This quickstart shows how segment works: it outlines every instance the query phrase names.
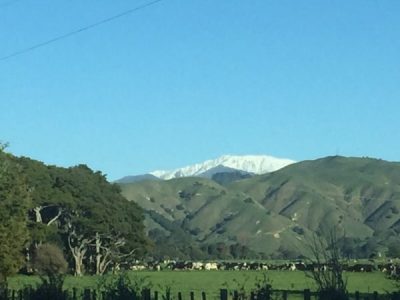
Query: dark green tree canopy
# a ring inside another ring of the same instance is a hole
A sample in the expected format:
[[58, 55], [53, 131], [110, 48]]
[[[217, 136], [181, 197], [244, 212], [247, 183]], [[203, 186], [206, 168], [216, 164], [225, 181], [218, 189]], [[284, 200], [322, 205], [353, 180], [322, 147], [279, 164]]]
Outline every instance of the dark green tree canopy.
[[28, 190], [28, 186], [26, 182], [20, 166], [12, 160], [12, 156], [4, 152], [2, 147], [0, 150], [0, 271], [0, 275], [3, 279], [19, 270], [22, 266], [23, 262], [23, 250], [28, 240], [27, 217], [27, 211], [30, 205], [30, 198]]
[[[89, 256], [95, 256], [108, 267], [110, 260], [133, 252], [138, 257], [147, 251], [148, 242], [144, 232], [143, 217], [141, 209], [133, 202], [127, 201], [121, 194], [119, 186], [108, 182], [102, 172], [95, 172], [85, 165], [66, 168], [45, 165], [44, 163], [24, 157], [17, 157], [0, 150], [0, 161], [0, 265], [7, 275], [17, 271], [23, 263], [23, 258], [22, 254], [26, 247], [30, 247], [31, 251], [42, 243], [52, 243], [58, 245], [63, 250], [70, 262], [74, 260], [87, 270], [94, 267], [86, 266]], [[15, 263], [5, 267], [10, 261]], [[96, 238], [97, 250], [94, 243]]]

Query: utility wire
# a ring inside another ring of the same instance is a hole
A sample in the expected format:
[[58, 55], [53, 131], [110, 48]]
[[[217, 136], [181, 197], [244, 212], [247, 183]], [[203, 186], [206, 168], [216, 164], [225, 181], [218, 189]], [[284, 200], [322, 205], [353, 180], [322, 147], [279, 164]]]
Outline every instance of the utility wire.
[[97, 22], [67, 33], [61, 35], [40, 43], [34, 45], [24, 49], [19, 50], [5, 56], [0, 57], [0, 61], [3, 61], [13, 57], [21, 55], [31, 51], [48, 45], [53, 43], [80, 33], [94, 28], [99, 26], [113, 21], [117, 19], [133, 13], [151, 6], [164, 0], [154, 0], [141, 5], [140, 5], [128, 10], [122, 12], [118, 14], [105, 19], [101, 20]]

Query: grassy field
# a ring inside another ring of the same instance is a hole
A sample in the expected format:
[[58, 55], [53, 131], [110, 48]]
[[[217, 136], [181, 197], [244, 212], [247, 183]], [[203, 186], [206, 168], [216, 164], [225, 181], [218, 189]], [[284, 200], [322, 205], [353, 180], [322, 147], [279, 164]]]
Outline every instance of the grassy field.
[[[157, 290], [163, 293], [169, 286], [174, 296], [179, 291], [188, 296], [190, 291], [194, 291], [197, 296], [203, 291], [207, 292], [208, 298], [213, 298], [218, 295], [221, 288], [226, 288], [231, 291], [243, 288], [249, 291], [253, 288], [258, 280], [262, 280], [264, 273], [268, 277], [273, 289], [296, 290], [302, 290], [308, 288], [312, 290], [316, 288], [312, 280], [306, 276], [303, 272], [298, 271], [294, 272], [288, 271], [269, 271], [265, 273], [258, 271], [163, 271], [159, 272], [143, 271], [138, 272], [130, 272], [129, 276], [132, 281], [138, 282], [142, 280], [151, 284], [152, 290]], [[350, 292], [358, 291], [366, 293], [376, 291], [380, 293], [390, 292], [394, 291], [396, 287], [394, 282], [385, 278], [384, 274], [377, 272], [371, 273], [347, 273], [348, 283], [348, 288]], [[65, 285], [65, 289], [71, 289], [75, 287], [79, 289], [89, 288], [96, 289], [101, 279], [95, 276], [86, 276], [79, 278], [70, 276], [66, 278]], [[16, 276], [10, 279], [9, 286], [13, 289], [17, 289], [27, 285], [34, 285], [39, 282], [39, 278], [34, 276]]]

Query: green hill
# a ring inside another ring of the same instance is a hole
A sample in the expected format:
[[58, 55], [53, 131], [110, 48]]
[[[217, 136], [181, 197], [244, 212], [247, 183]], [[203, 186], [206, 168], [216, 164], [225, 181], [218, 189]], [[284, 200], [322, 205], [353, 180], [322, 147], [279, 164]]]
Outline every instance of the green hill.
[[[348, 158], [336, 156], [310, 161], [305, 161], [288, 166], [276, 172], [241, 180], [222, 186], [215, 182], [204, 178], [185, 178], [166, 181], [150, 181], [121, 185], [122, 192], [125, 197], [136, 202], [147, 211], [153, 211], [177, 225], [191, 237], [192, 243], [201, 248], [211, 244], [222, 244], [226, 246], [237, 244], [247, 246], [253, 253], [262, 253], [268, 257], [299, 256], [306, 254], [307, 242], [313, 233], [325, 235], [333, 228], [355, 244], [359, 255], [369, 255], [386, 250], [392, 244], [398, 242], [398, 232], [400, 224], [400, 164], [369, 158]], [[156, 221], [147, 212], [146, 223], [148, 231], [160, 227]], [[172, 235], [169, 230], [158, 228], [166, 234]]]
[[[33, 271], [31, 258], [35, 256], [39, 245], [51, 244], [60, 250], [69, 262], [69, 266], [77, 275], [81, 275], [84, 271], [88, 273], [101, 274], [111, 269], [111, 267], [143, 256], [147, 253], [148, 241], [144, 231], [142, 210], [135, 202], [129, 202], [122, 196], [118, 185], [109, 183], [101, 172], [96, 172], [84, 165], [65, 168], [45, 165], [41, 162], [24, 157], [16, 157], [6, 152], [0, 143], [0, 280], [21, 270], [29, 273]], [[97, 264], [93, 257], [97, 257]]]

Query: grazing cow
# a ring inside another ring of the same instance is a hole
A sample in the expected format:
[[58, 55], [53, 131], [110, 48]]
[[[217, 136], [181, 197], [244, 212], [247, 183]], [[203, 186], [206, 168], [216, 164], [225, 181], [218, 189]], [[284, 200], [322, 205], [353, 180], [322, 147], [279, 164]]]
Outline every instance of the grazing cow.
[[172, 266], [172, 270], [186, 270], [188, 265], [187, 263], [182, 261], [177, 261], [179, 262], [175, 262]]
[[262, 265], [261, 263], [251, 262], [253, 263], [249, 263], [249, 269], [252, 270], [260, 270], [262, 269]]
[[149, 262], [147, 266], [148, 270], [159, 271], [161, 270], [161, 266], [159, 262]]
[[359, 263], [348, 267], [348, 270], [354, 272], [371, 272], [375, 270], [375, 267], [373, 265], [369, 264], [361, 264]]
[[240, 263], [239, 265], [239, 269], [242, 270], [248, 270], [249, 267], [245, 261], [244, 263]]
[[327, 271], [328, 267], [327, 265], [323, 264], [314, 264], [312, 265], [313, 271]]
[[139, 271], [146, 270], [146, 266], [142, 264], [135, 264], [137, 265], [133, 265], [129, 268], [134, 271]]
[[200, 262], [193, 262], [192, 265], [192, 269], [195, 270], [203, 270], [204, 268], [204, 263]]
[[166, 268], [171, 270], [173, 269], [175, 264], [176, 264], [176, 261], [172, 260], [166, 260], [167, 261], [164, 261], [165, 266], [166, 264]]
[[218, 270], [218, 264], [214, 262], [208, 262], [204, 265], [204, 269], [207, 270]]
[[390, 263], [383, 265], [378, 268], [383, 272], [387, 273], [389, 277], [395, 279], [399, 278], [400, 273], [400, 269], [399, 266], [393, 263]]
[[306, 264], [302, 262], [298, 262], [294, 264], [296, 265], [295, 266], [296, 270], [303, 271], [305, 271], [307, 268]]
[[222, 265], [221, 269], [228, 270], [239, 270], [240, 267], [238, 263], [234, 262], [227, 262]]
[[390, 273], [390, 277], [394, 278], [398, 278], [399, 272], [399, 267], [398, 269], [397, 265], [393, 264], [391, 266]]

